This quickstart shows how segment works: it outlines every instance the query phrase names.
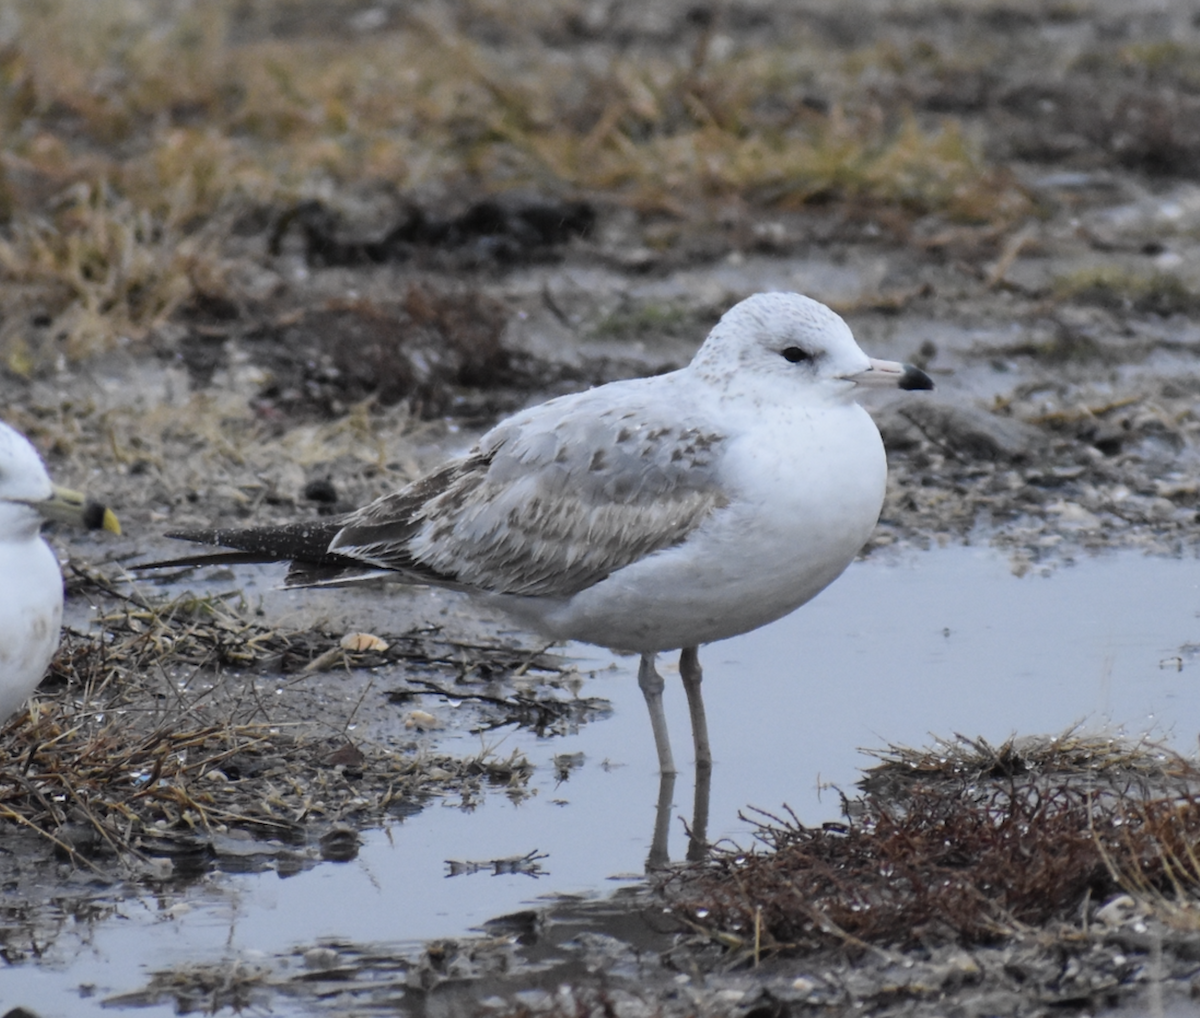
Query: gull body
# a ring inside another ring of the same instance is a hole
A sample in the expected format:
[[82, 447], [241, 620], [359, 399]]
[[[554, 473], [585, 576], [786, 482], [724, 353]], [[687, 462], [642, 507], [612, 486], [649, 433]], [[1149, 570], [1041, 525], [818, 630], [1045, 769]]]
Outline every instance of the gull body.
[[[675, 456], [683, 432], [685, 448], [698, 436], [711, 436], [712, 445], [690, 465], [719, 496], [682, 542], [663, 547], [566, 596], [493, 595], [487, 600], [556, 639], [572, 639], [624, 651], [655, 653], [716, 641], [760, 627], [797, 609], [836, 578], [862, 547], [876, 523], [886, 483], [886, 462], [879, 434], [868, 414], [858, 405], [840, 398], [786, 402], [767, 398], [747, 404], [710, 385], [695, 386], [686, 373], [637, 381], [656, 385], [621, 383], [623, 394], [597, 388], [594, 398], [577, 400], [571, 411], [620, 420], [623, 412], [589, 406], [610, 402], [615, 394], [644, 405], [643, 394], [658, 400], [664, 418], [672, 407], [689, 407], [668, 439], [635, 438], [627, 456], [633, 461], [655, 457]], [[537, 426], [536, 415], [515, 420], [515, 427]], [[642, 429], [649, 436], [666, 426], [645, 424]], [[559, 408], [550, 402], [543, 413], [551, 415]]]
[[119, 531], [115, 516], [104, 507], [86, 503], [80, 494], [54, 486], [33, 446], [20, 433], [0, 421], [0, 724], [19, 709], [40, 682], [59, 644], [63, 605], [63, 585], [57, 558], [41, 536], [41, 527], [48, 518], [81, 525]]
[[861, 386], [932, 389], [928, 376], [904, 364], [871, 360], [859, 349], [846, 323], [826, 306], [795, 293], [763, 293], [744, 300], [725, 313], [688, 366], [661, 376], [616, 382], [524, 410], [491, 429], [467, 455], [337, 521], [243, 531], [217, 530], [172, 535], [238, 549], [204, 561], [292, 560], [292, 585], [334, 582], [387, 572], [409, 581], [462, 589], [555, 639], [574, 639], [642, 655], [638, 678], [649, 705], [662, 772], [674, 773], [654, 658], [661, 651], [682, 649], [680, 668], [691, 709], [697, 762], [711, 763], [701, 698], [697, 646], [751, 630], [794, 611], [836, 578], [859, 551], [876, 523], [886, 484], [886, 460], [877, 427], [854, 399]]
[[[40, 536], [42, 517], [29, 505], [4, 501], [0, 506], [0, 555], [6, 580], [0, 585], [0, 632], [6, 635], [0, 643], [0, 725], [21, 706], [41, 680], [58, 646], [63, 608], [63, 588], [58, 562], [53, 552]], [[50, 497], [50, 483], [43, 471], [46, 487], [46, 499]]]

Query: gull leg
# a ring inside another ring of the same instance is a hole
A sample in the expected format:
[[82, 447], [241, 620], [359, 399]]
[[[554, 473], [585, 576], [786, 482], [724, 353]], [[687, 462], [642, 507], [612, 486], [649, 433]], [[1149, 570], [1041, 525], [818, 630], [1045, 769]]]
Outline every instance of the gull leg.
[[681, 652], [679, 668], [689, 707], [697, 768], [711, 768], [712, 762], [705, 711], [701, 693], [702, 670], [699, 663], [697, 647], [686, 647]]
[[655, 654], [642, 654], [639, 667], [638, 682], [647, 703], [660, 765], [660, 773], [664, 775], [673, 775], [677, 773], [671, 750], [662, 699], [664, 687], [664, 681], [654, 667]]
[[707, 851], [707, 831], [712, 769], [712, 759], [707, 728], [706, 715], [701, 692], [702, 671], [698, 659], [698, 647], [682, 648], [679, 668], [689, 706], [694, 746], [696, 774], [692, 824], [689, 830], [689, 841], [686, 857], [689, 861], [703, 860]]
[[712, 767], [697, 763], [696, 768], [695, 787], [692, 824], [688, 831], [688, 844], [686, 855], [687, 861], [701, 861], [706, 858], [708, 849], [707, 836], [711, 785]]
[[676, 774], [664, 772], [660, 774], [660, 785], [652, 843], [646, 863], [647, 873], [666, 867], [669, 863], [668, 844], [671, 806], [673, 802]]

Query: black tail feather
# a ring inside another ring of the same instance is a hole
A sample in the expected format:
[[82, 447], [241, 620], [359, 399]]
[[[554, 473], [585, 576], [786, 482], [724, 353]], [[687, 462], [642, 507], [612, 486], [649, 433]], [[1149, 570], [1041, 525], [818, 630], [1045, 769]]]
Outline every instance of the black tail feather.
[[133, 564], [129, 567], [138, 571], [158, 569], [247, 564], [270, 562], [275, 560], [255, 553], [239, 551], [217, 552], [205, 551], [173, 558]]
[[186, 566], [261, 563], [285, 561], [323, 567], [362, 567], [361, 562], [328, 551], [329, 545], [343, 525], [343, 519], [338, 517], [325, 520], [289, 524], [284, 526], [240, 529], [217, 529], [169, 532], [165, 536], [212, 546], [218, 546], [230, 550], [211, 552], [206, 551], [171, 559], [139, 564], [138, 570]]

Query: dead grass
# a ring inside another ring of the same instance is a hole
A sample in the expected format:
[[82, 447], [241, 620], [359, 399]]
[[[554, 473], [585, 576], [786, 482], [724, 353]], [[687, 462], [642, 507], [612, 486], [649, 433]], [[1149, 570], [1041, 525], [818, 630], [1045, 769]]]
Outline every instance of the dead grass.
[[[133, 403], [123, 391], [104, 403], [45, 388], [31, 402], [7, 405], [4, 419], [27, 435], [41, 451], [54, 475], [119, 508], [129, 526], [160, 533], [167, 518], [178, 527], [208, 524], [219, 518], [295, 519], [297, 511], [314, 512], [317, 506], [302, 497], [307, 481], [316, 478], [332, 480], [340, 500], [357, 506], [396, 488], [421, 472], [424, 459], [417, 454], [418, 443], [438, 440], [443, 426], [415, 421], [405, 405], [382, 409], [371, 398], [350, 406], [336, 421], [294, 424], [283, 431], [275, 416], [250, 406], [258, 387], [230, 387], [193, 393], [143, 391]], [[187, 379], [174, 378], [166, 386], [186, 389]]]
[[113, 995], [104, 999], [103, 1006], [117, 1008], [147, 1007], [174, 1004], [178, 1013], [184, 1014], [197, 1012], [215, 1014], [227, 1007], [236, 1014], [254, 1008], [269, 1009], [273, 980], [269, 967], [240, 961], [218, 963], [194, 963], [152, 973], [149, 983], [141, 990]]
[[462, 389], [493, 392], [506, 386], [523, 391], [550, 380], [551, 374], [535, 359], [515, 353], [503, 342], [508, 313], [503, 304], [476, 291], [463, 288], [444, 290], [412, 283], [399, 300], [385, 302], [362, 299], [330, 301], [324, 307], [290, 315], [282, 322], [264, 326], [246, 348], [271, 377], [256, 398], [256, 407], [295, 418], [339, 417], [369, 398], [388, 408], [404, 400], [416, 416], [428, 419], [452, 412], [464, 413]]
[[1174, 273], [1158, 271], [1147, 273], [1115, 267], [1097, 267], [1055, 279], [1053, 290], [1056, 299], [1097, 305], [1113, 311], [1147, 313], [1169, 316], [1176, 314], [1191, 314], [1200, 309], [1200, 294], [1183, 279]]
[[[197, 598], [187, 594], [158, 604], [118, 592], [101, 576], [76, 565], [71, 588], [88, 590], [102, 608], [93, 634], [68, 633], [38, 698], [0, 731], [0, 821], [36, 831], [75, 864], [91, 868], [166, 856], [191, 850], [233, 827], [291, 843], [343, 821], [368, 823], [415, 810], [431, 796], [451, 794], [472, 798], [483, 784], [500, 785], [519, 796], [532, 770], [523, 757], [497, 758], [487, 751], [462, 759], [421, 751], [405, 736], [399, 742], [353, 741], [348, 737], [358, 705], [347, 716], [289, 703], [289, 694], [307, 695], [295, 682], [315, 683], [310, 666], [368, 668], [403, 660], [418, 671], [415, 692], [437, 688], [436, 682], [419, 682], [420, 673], [441, 661], [462, 675], [484, 662], [490, 671], [544, 666], [524, 651], [489, 650], [441, 640], [434, 631], [411, 634], [364, 652], [349, 651], [332, 633], [276, 631], [248, 619], [232, 598]], [[548, 717], [555, 705], [519, 697], [500, 706], [518, 714], [534, 705]]]
[[891, 749], [864, 780], [865, 796], [847, 802], [847, 823], [807, 828], [793, 815], [759, 814], [757, 836], [762, 848], [720, 848], [706, 865], [667, 879], [675, 910], [693, 929], [747, 957], [839, 946], [852, 950], [997, 942], [1031, 927], [1086, 924], [1097, 906], [1116, 891], [1126, 890], [1173, 917], [1194, 923], [1200, 888], [1200, 772], [1193, 763], [1158, 748], [1067, 735], [1059, 739], [991, 747], [980, 740], [940, 746], [931, 751]]
[[1200, 92], [1200, 51], [1171, 39], [1150, 39], [1086, 51], [1076, 59], [1073, 69], [1086, 73], [1111, 76], [1115, 74], [1125, 79], [1158, 87], [1166, 86], [1193, 93]]
[[[21, 375], [145, 337], [193, 293], [219, 291], [224, 282], [223, 246], [238, 214], [252, 208], [279, 210], [306, 197], [327, 197], [378, 181], [400, 193], [429, 188], [479, 194], [517, 187], [601, 194], [644, 211], [704, 219], [731, 205], [792, 207], [833, 201], [910, 218], [932, 212], [965, 221], [1008, 222], [1026, 213], [1029, 204], [1012, 181], [988, 166], [952, 119], [934, 125], [888, 114], [852, 86], [826, 109], [808, 99], [814, 77], [831, 59], [806, 38], [718, 54], [703, 35], [681, 49], [615, 52], [603, 60], [546, 42], [575, 7], [565, 0], [530, 11], [506, 4], [465, 4], [455, 17], [435, 5], [407, 12], [391, 31], [275, 35], [261, 26], [306, 18], [306, 5], [267, 4], [249, 31], [244, 6], [232, 0], [190, 4], [141, 0], [23, 0], [10, 7], [14, 28], [0, 52], [0, 210], [8, 221], [0, 246], [0, 271], [16, 291], [5, 302], [0, 364]], [[528, 29], [491, 45], [463, 28], [481, 17]], [[339, 22], [344, 25], [357, 8], [343, 4]]]

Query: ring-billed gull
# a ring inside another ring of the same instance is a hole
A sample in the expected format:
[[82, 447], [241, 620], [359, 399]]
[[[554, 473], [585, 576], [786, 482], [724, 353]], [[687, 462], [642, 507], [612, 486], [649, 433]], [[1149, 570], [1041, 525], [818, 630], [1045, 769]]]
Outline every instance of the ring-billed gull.
[[655, 377], [614, 382], [521, 411], [488, 431], [468, 454], [344, 517], [271, 528], [180, 533], [169, 535], [239, 550], [183, 562], [291, 560], [288, 585], [311, 585], [389, 573], [409, 582], [433, 584], [469, 592], [557, 640], [578, 640], [640, 655], [639, 682], [649, 708], [662, 773], [675, 773], [662, 706], [663, 681], [654, 668], [656, 653], [681, 648], [680, 671], [689, 701], [697, 763], [712, 764], [700, 688], [699, 645], [745, 632], [784, 616], [809, 600], [840, 574], [863, 546], [875, 525], [884, 498], [886, 462], [879, 431], [854, 397], [862, 385], [929, 390], [931, 379], [913, 366], [870, 359], [859, 349], [846, 323], [826, 306], [796, 293], [760, 293], [737, 304], [720, 319], [688, 367]]
[[50, 519], [92, 529], [102, 528], [120, 534], [117, 518], [109, 508], [85, 500], [79, 493], [53, 485], [39, 456], [27, 439], [8, 425], [0, 421], [0, 724], [18, 709], [41, 681], [59, 644], [63, 602], [63, 585], [57, 558], [39, 534], [43, 521]]

